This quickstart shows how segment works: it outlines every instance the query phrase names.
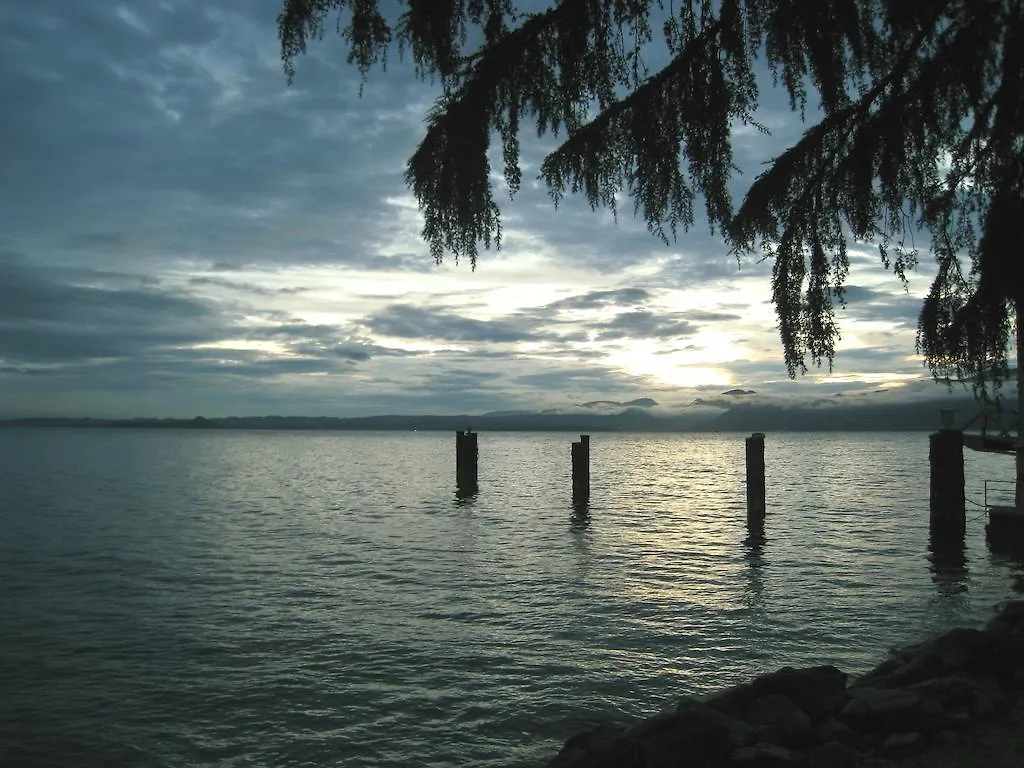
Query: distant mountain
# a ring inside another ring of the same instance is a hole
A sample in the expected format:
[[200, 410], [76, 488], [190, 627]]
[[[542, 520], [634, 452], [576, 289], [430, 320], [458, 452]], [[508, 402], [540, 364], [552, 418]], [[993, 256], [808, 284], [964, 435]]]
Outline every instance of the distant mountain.
[[[841, 398], [822, 400], [810, 405], [752, 404], [739, 403], [716, 417], [708, 424], [708, 428], [725, 431], [897, 431], [936, 430], [940, 425], [940, 411], [945, 408], [954, 409], [954, 424], [960, 426], [967, 422], [980, 408], [970, 397], [903, 403], [843, 403]], [[1006, 408], [1016, 407], [1013, 403], [1005, 403]]]
[[[0, 420], [0, 427], [57, 427], [182, 429], [343, 430], [444, 430], [510, 431], [627, 432], [734, 431], [738, 432], [825, 431], [933, 430], [938, 428], [941, 408], [955, 409], [954, 423], [961, 426], [978, 412], [978, 405], [969, 397], [902, 403], [834, 398], [796, 405], [731, 399], [727, 408], [722, 407], [723, 400], [715, 401], [715, 408], [697, 407], [673, 412], [655, 413], [649, 407], [653, 400], [643, 398], [625, 403], [614, 401], [591, 401], [595, 403], [614, 403], [623, 410], [574, 410], [567, 412], [499, 411], [475, 415], [390, 415], [353, 418], [281, 416], [174, 419], [136, 419], [108, 420], [84, 418], [28, 418]], [[1006, 402], [1004, 407], [1008, 412], [1015, 407], [1015, 402]]]

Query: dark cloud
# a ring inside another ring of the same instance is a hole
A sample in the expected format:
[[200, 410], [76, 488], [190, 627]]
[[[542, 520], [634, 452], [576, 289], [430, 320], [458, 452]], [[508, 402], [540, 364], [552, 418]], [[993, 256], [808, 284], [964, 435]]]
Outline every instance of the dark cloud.
[[674, 313], [656, 313], [648, 311], [621, 312], [610, 320], [591, 325], [597, 339], [604, 341], [628, 338], [638, 339], [651, 338], [663, 339], [684, 337], [693, 335], [698, 329], [697, 325], [679, 317]]
[[632, 395], [646, 390], [648, 384], [646, 377], [630, 375], [616, 369], [591, 364], [587, 367], [573, 366], [552, 366], [545, 370], [516, 375], [511, 379], [517, 387], [535, 388], [540, 390], [561, 393], [563, 402], [584, 401], [595, 399], [589, 394], [600, 393], [611, 399], [629, 399], [625, 395]]
[[622, 288], [618, 289], [593, 291], [564, 298], [546, 305], [544, 309], [549, 310], [557, 310], [574, 309], [578, 310], [603, 308], [609, 306], [618, 306], [642, 304], [648, 301], [652, 295], [648, 290], [640, 288]]
[[344, 63], [340, 45], [304, 59], [298, 85], [288, 89], [277, 55], [276, 24], [277, 0], [259, 0], [251, 4], [139, 2], [124, 9], [91, 0], [67, 4], [49, 0], [34, 6], [31, 15], [15, 8], [0, 9], [0, 100], [20, 107], [10, 111], [0, 129], [0, 158], [7, 184], [17, 184], [17, 195], [4, 201], [16, 215], [14, 229], [37, 238], [44, 222], [57, 214], [73, 230], [58, 240], [62, 247], [114, 261], [201, 250], [223, 264], [296, 263], [350, 263], [388, 269], [430, 265], [412, 254], [381, 257], [377, 247], [395, 221], [383, 198], [403, 195], [402, 166], [422, 130], [420, 116], [405, 109], [410, 102], [429, 102], [429, 94], [410, 77], [384, 78], [360, 100], [357, 73]]
[[847, 286], [844, 291], [844, 298], [846, 305], [842, 309], [841, 320], [844, 316], [865, 320], [882, 321], [896, 325], [916, 328], [923, 300], [904, 291], [900, 291], [897, 283], [892, 290], [886, 291], [855, 285]]
[[149, 347], [195, 344], [218, 338], [229, 325], [229, 317], [208, 304], [189, 297], [157, 289], [137, 289], [109, 288], [102, 285], [60, 282], [44, 271], [11, 254], [0, 256], [0, 357], [12, 362], [35, 363], [122, 357], [139, 354]]
[[223, 288], [240, 293], [262, 296], [288, 295], [302, 293], [309, 289], [292, 287], [270, 288], [263, 287], [250, 282], [237, 281], [221, 278], [205, 276], [189, 278], [189, 285], [198, 287], [207, 286]]
[[440, 309], [395, 304], [387, 307], [363, 321], [370, 330], [383, 336], [406, 339], [424, 339], [454, 342], [482, 342], [509, 343], [538, 339], [538, 334], [520, 323], [507, 319], [483, 320], [459, 316]]
[[742, 320], [741, 316], [737, 314], [724, 312], [702, 311], [688, 311], [684, 313], [687, 320], [696, 323], [713, 323]]

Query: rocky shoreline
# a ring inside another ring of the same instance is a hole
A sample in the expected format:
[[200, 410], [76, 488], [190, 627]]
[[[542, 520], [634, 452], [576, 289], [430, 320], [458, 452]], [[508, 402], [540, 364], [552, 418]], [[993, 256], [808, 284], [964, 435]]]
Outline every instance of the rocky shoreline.
[[1024, 767], [1024, 731], [1015, 728], [1024, 718], [1024, 599], [1002, 603], [984, 629], [956, 628], [928, 641], [894, 651], [888, 660], [855, 680], [832, 665], [800, 669], [787, 667], [732, 688], [700, 697], [683, 698], [674, 712], [665, 712], [630, 727], [603, 726], [572, 736], [546, 768], [849, 768], [897, 765], [986, 766], [1001, 768], [1000, 757], [972, 757], [980, 733], [991, 732], [988, 746], [1007, 756], [1005, 765]]

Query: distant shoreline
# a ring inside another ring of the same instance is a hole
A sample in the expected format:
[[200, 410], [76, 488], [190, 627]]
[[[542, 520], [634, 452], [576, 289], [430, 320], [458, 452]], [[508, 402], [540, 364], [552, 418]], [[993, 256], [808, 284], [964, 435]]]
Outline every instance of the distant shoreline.
[[521, 420], [454, 417], [413, 418], [387, 417], [370, 417], [350, 419], [335, 419], [311, 417], [235, 417], [218, 419], [121, 419], [28, 418], [0, 420], [0, 429], [28, 428], [171, 430], [227, 431], [346, 431], [445, 432], [469, 429], [479, 432], [656, 433], [685, 433], [804, 432], [928, 432], [936, 430], [937, 425], [915, 424], [832, 424], [827, 420], [820, 420], [815, 424], [800, 423], [789, 425], [751, 423], [747, 425], [682, 425], [666, 420], [662, 423], [622, 423], [608, 417]]

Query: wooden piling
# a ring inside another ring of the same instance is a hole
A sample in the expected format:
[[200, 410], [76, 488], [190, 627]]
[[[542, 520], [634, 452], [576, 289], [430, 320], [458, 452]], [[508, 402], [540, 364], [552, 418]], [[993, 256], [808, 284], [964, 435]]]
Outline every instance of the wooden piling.
[[477, 434], [468, 429], [464, 431], [456, 431], [456, 480], [458, 491], [465, 493], [476, 493], [478, 486], [478, 449]]
[[765, 433], [757, 432], [745, 440], [746, 485], [747, 519], [748, 528], [755, 530], [763, 529], [766, 510], [765, 468], [764, 449]]
[[961, 430], [946, 428], [952, 419], [944, 418], [943, 428], [931, 434], [929, 440], [930, 486], [930, 524], [933, 532], [962, 538], [966, 528], [965, 479], [963, 457], [963, 434]]
[[572, 469], [572, 496], [574, 504], [585, 504], [589, 502], [590, 492], [589, 435], [580, 435], [580, 441], [572, 443], [571, 449]]

